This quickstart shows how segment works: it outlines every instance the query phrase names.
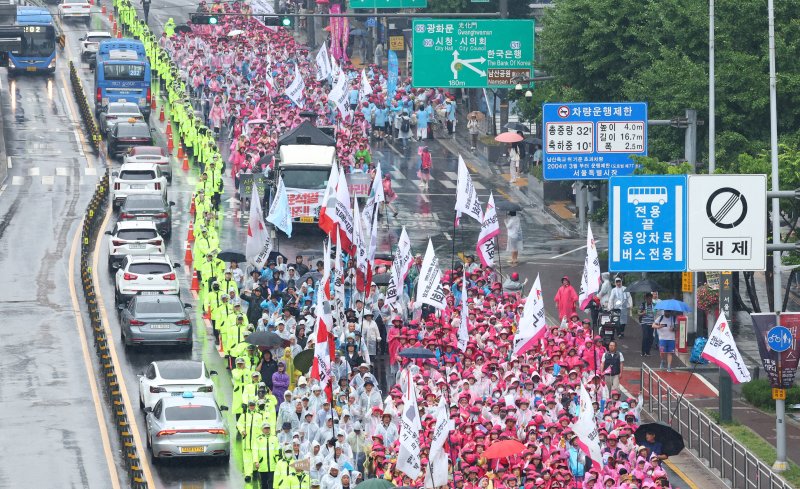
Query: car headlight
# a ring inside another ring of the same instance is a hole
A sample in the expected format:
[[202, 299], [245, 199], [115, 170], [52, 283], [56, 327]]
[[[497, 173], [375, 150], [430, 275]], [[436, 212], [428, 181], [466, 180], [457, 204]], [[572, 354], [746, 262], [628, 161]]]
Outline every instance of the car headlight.
[[16, 68], [16, 64], [12, 61], [14, 60], [9, 59], [9, 68], [13, 69]]
[[48, 68], [51, 69], [55, 68], [56, 64], [56, 58], [54, 57], [50, 62], [48, 65]]

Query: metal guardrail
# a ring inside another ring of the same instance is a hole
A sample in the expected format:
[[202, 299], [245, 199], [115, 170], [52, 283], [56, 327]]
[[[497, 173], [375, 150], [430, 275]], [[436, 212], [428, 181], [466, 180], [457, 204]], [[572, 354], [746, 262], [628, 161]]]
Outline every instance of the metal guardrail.
[[793, 489], [792, 485], [787, 482], [734, 438], [704, 412], [681, 395], [648, 366], [642, 365], [641, 382], [644, 408], [655, 420], [669, 425], [683, 436], [686, 448], [692, 451], [712, 469], [717, 471], [726, 484], [736, 489]]

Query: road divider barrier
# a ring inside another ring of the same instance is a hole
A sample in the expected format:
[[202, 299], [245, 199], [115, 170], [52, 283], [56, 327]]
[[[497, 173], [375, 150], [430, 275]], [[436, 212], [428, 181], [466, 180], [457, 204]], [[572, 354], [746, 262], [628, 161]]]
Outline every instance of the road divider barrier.
[[[111, 404], [112, 420], [119, 438], [123, 458], [122, 462], [129, 476], [130, 487], [134, 489], [147, 489], [148, 486], [144, 478], [141, 463], [129, 422], [129, 415], [121, 394], [121, 378], [109, 352], [109, 342], [114, 340], [106, 336], [101, 317], [92, 270], [92, 250], [99, 235], [108, 203], [109, 185], [109, 168], [97, 186], [84, 216], [81, 238], [81, 247], [80, 266], [83, 292], [88, 308], [96, 352], [100, 365], [101, 377]], [[74, 75], [74, 69], [70, 69]]]
[[82, 120], [87, 133], [90, 137], [92, 147], [96, 153], [99, 153], [102, 142], [102, 137], [94, 117], [93, 110], [89, 103], [88, 99], [84, 90], [81, 79], [73, 62], [69, 61], [70, 73], [70, 79], [74, 97], [78, 104]]

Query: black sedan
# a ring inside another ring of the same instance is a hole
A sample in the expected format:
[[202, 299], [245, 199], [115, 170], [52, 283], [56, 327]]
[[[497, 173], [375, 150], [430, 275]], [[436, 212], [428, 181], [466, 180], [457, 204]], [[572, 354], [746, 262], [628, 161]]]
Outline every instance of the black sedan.
[[130, 195], [124, 202], [120, 208], [118, 219], [120, 221], [150, 221], [154, 222], [160, 235], [166, 239], [170, 238], [172, 229], [171, 222], [171, 207], [175, 205], [174, 202], [164, 200], [160, 195]]
[[117, 122], [108, 133], [107, 146], [108, 157], [115, 158], [126, 153], [130, 148], [140, 146], [153, 146], [154, 143], [150, 128], [147, 123], [135, 119], [122, 122]]
[[190, 306], [182, 302], [178, 296], [172, 295], [154, 294], [156, 295], [135, 295], [127, 305], [119, 305], [121, 332], [123, 343], [126, 347], [142, 345], [177, 345], [192, 349], [192, 324], [185, 309]]

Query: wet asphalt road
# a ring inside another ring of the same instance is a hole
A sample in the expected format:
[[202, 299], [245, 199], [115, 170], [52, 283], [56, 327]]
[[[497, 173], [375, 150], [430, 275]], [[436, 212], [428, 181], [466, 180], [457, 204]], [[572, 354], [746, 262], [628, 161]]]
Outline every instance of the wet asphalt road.
[[[50, 486], [55, 472], [61, 481], [76, 487], [108, 487], [109, 474], [104, 464], [92, 403], [86, 387], [89, 379], [81, 363], [66, 287], [68, 248], [83, 210], [93, 190], [96, 177], [86, 174], [87, 160], [82, 156], [74, 129], [76, 122], [65, 108], [62, 80], [67, 58], [78, 61], [77, 40], [85, 29], [75, 24], [64, 29], [68, 37], [66, 56], [62, 56], [60, 72], [54, 79], [21, 77], [10, 86], [4, 75], [2, 97], [7, 149], [12, 161], [7, 188], [0, 198], [0, 266], [6, 279], [0, 309], [6, 320], [0, 367], [0, 396], [5, 412], [25, 413], [1, 417], [6, 440], [37, 440], [23, 448], [7, 446], [5, 462], [0, 467], [0, 487], [15, 487], [41, 479], [40, 487]], [[406, 225], [415, 252], [423, 252], [427, 239], [431, 238], [444, 265], [450, 261], [454, 240], [456, 252], [473, 252], [479, 226], [467, 217], [454, 234], [452, 224], [457, 165], [456, 146], [453, 141], [427, 141], [433, 153], [433, 177], [428, 194], [421, 194], [416, 179], [416, 143], [403, 153], [387, 143], [375, 146], [375, 159], [381, 162], [383, 171], [392, 173], [400, 216], [383, 220], [380, 251], [388, 251], [398, 238], [401, 227]], [[216, 387], [219, 404], [230, 404], [229, 378], [195, 307], [195, 343], [191, 354], [163, 348], [126, 352], [120, 343], [117, 315], [113, 302], [113, 280], [106, 267], [106, 240], [101, 241], [96, 259], [100, 294], [121, 364], [119, 369], [134, 412], [140, 437], [144, 440], [144, 419], [138, 408], [138, 374], [153, 360], [180, 358], [203, 359], [210, 369], [220, 371]], [[546, 296], [552, 296], [562, 274], [578, 275], [584, 258], [579, 251], [561, 259], [552, 257], [581, 246], [582, 239], [565, 239], [546, 215], [524, 205], [525, 250], [520, 257], [519, 273], [532, 279], [541, 272]], [[202, 461], [149, 464], [155, 488], [244, 487], [235, 450], [228, 467]], [[174, 236], [168, 248], [173, 261], [183, 262], [191, 190], [197, 178], [195, 171], [184, 173], [175, 161], [175, 178], [168, 194], [175, 203], [173, 219]], [[244, 248], [246, 216], [230, 198], [230, 183], [228, 179], [223, 206], [226, 217], [221, 236], [222, 248]], [[319, 259], [324, 236], [314, 227], [298, 227], [291, 241], [280, 235], [279, 250], [291, 258], [298, 253]], [[483, 202], [493, 188], [498, 199], [508, 186], [498, 177], [488, 176], [473, 174]], [[151, 26], [187, 9], [185, 3], [168, 2], [151, 10]], [[31, 459], [51, 458], [53, 446], [61, 453], [52, 472], [37, 475]], [[182, 297], [193, 304], [188, 271], [184, 269]], [[87, 64], [79, 66], [85, 88], [90, 91], [93, 84]], [[479, 166], [481, 162], [464, 154], [469, 164]], [[102, 26], [100, 17], [95, 16], [93, 28]], [[11, 286], [15, 282], [28, 283], [29, 287]], [[162, 131], [158, 132], [161, 145], [165, 145]], [[13, 245], [22, 239], [24, 247]]]
[[[69, 254], [86, 206], [94, 190], [98, 162], [84, 157], [78, 134], [80, 121], [71, 113], [66, 62], [60, 57], [56, 76], [21, 76], [10, 79], [2, 69], [0, 95], [7, 159], [0, 163], [9, 167], [7, 180], [0, 188], [0, 274], [3, 278], [0, 294], [0, 315], [3, 319], [0, 346], [0, 449], [4, 455], [0, 468], [0, 487], [54, 487], [57, 480], [59, 487], [109, 488], [112, 476], [106, 464], [89, 384], [95, 381], [86, 370], [75, 316], [67, 284], [70, 275], [78, 276], [76, 269], [69, 269]], [[91, 350], [90, 365], [95, 356]]]

